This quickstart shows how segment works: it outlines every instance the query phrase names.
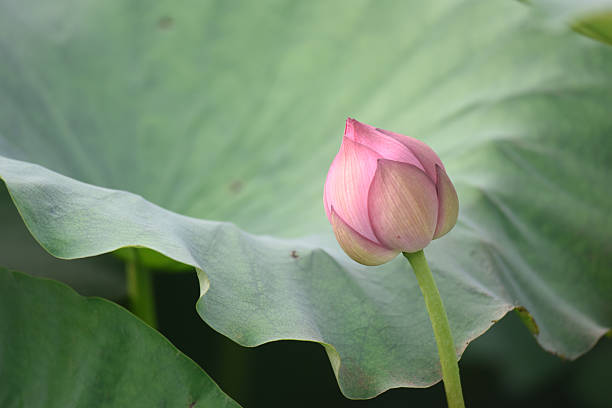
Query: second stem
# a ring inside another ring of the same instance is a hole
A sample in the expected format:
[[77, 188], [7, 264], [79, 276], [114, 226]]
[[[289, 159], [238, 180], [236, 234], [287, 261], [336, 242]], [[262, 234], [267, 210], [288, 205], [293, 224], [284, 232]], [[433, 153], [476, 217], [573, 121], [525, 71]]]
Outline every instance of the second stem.
[[127, 290], [131, 311], [152, 327], [156, 329], [156, 318], [153, 288], [153, 277], [151, 271], [146, 268], [142, 263], [137, 249], [132, 248], [132, 254], [126, 265]]

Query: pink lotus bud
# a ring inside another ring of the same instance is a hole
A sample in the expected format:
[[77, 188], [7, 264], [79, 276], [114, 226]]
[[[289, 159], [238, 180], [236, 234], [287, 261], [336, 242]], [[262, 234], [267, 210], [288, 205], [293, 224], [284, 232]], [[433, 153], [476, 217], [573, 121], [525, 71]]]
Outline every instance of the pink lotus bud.
[[342, 144], [330, 167], [325, 184], [324, 197], [325, 210], [338, 241], [345, 252], [354, 260], [365, 265], [377, 265], [390, 261], [400, 252], [415, 252], [424, 248], [431, 240], [442, 236], [452, 229], [456, 222], [458, 214], [458, 198], [454, 187], [436, 153], [424, 143], [410, 137], [373, 127], [348, 118]]

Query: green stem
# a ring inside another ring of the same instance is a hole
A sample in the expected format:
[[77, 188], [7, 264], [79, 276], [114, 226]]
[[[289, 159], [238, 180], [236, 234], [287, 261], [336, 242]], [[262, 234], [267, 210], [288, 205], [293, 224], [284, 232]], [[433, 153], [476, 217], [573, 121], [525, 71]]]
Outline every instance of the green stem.
[[449, 408], [461, 408], [465, 407], [462, 392], [457, 357], [451, 332], [447, 316], [437, 287], [430, 269], [427, 263], [424, 253], [421, 249], [420, 251], [412, 253], [403, 253], [413, 267], [417, 280], [424, 297], [427, 309], [432, 325], [440, 359], [443, 381]]
[[126, 267], [127, 290], [131, 311], [152, 327], [156, 328], [157, 323], [155, 309], [153, 283], [153, 274], [143, 266], [139, 254], [136, 249], [133, 249], [132, 254], [127, 262]]

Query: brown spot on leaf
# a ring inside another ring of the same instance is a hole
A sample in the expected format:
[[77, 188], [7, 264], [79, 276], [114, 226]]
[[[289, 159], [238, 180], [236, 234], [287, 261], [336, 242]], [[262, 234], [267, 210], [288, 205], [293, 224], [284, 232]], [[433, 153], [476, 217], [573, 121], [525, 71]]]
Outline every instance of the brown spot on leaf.
[[158, 21], [158, 27], [163, 30], [171, 28], [173, 26], [174, 22], [173, 18], [169, 16], [162, 16]]
[[229, 188], [231, 192], [236, 194], [240, 192], [242, 190], [243, 186], [243, 185], [242, 181], [238, 180], [234, 180], [229, 186]]
[[290, 255], [291, 255], [292, 258], [297, 259], [299, 258], [299, 255], [296, 250], [292, 250]]
[[190, 403], [188, 408], [193, 408], [195, 406], [196, 402], [194, 401]]

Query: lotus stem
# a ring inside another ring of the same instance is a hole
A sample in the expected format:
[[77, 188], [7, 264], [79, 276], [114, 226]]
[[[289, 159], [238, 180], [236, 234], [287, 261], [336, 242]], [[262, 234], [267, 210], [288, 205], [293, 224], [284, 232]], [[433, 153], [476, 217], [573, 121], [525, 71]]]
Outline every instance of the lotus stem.
[[432, 326], [438, 350], [440, 361], [444, 387], [449, 408], [465, 408], [462, 391], [457, 356], [446, 312], [431, 271], [426, 260], [423, 250], [412, 253], [403, 253], [410, 263], [413, 269], [425, 301], [426, 306]]

